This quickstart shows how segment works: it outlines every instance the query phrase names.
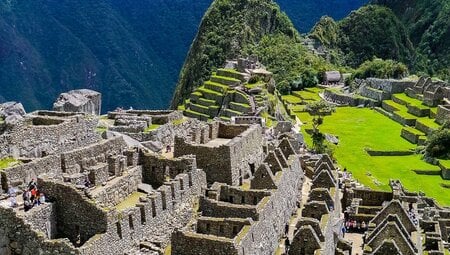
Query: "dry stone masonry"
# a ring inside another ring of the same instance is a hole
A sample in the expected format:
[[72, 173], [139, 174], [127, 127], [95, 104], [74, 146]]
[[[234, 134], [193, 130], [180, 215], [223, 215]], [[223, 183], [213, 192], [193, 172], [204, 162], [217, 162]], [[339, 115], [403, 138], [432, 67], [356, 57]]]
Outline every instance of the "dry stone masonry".
[[[391, 181], [392, 192], [370, 190], [358, 184], [327, 155], [315, 154], [304, 149], [303, 140], [294, 132], [292, 123], [279, 121], [276, 127], [268, 131], [260, 117], [250, 116], [235, 117], [232, 124], [216, 120], [206, 122], [184, 116], [180, 111], [127, 110], [118, 109], [98, 118], [100, 97], [91, 97], [90, 101], [73, 108], [62, 108], [57, 111], [37, 111], [26, 115], [15, 103], [12, 112], [21, 116], [17, 122], [2, 126], [0, 138], [0, 151], [2, 158], [9, 157], [16, 159], [16, 163], [0, 170], [0, 255], [51, 254], [97, 255], [104, 254], [172, 254], [176, 255], [219, 254], [253, 255], [288, 254], [336, 254], [340, 255], [361, 254], [444, 254], [450, 240], [450, 210], [440, 207], [430, 198], [403, 189], [399, 181]], [[35, 185], [45, 197], [43, 203], [24, 210], [27, 199], [23, 194]], [[365, 222], [356, 229], [363, 229], [362, 247], [342, 232], [350, 222]], [[234, 68], [256, 70], [257, 59], [248, 58], [237, 61]], [[393, 92], [395, 83], [382, 82], [383, 89]], [[437, 110], [437, 115], [448, 116], [446, 105]]]

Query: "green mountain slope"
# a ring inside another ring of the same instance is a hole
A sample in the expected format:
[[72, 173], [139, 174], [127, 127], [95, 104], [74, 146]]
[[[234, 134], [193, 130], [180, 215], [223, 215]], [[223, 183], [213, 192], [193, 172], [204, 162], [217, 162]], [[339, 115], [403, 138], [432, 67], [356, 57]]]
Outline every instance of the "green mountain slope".
[[406, 27], [412, 42], [416, 48], [418, 54], [417, 69], [423, 71], [449, 79], [450, 73], [450, 1], [446, 0], [418, 0], [414, 1], [402, 0], [373, 0], [374, 4], [383, 5], [393, 10]]
[[1, 1], [0, 10], [0, 92], [0, 100], [21, 100], [27, 109], [48, 108], [59, 93], [76, 88], [89, 88], [103, 92], [103, 110], [110, 110], [117, 106], [146, 108], [164, 108], [168, 106], [176, 80], [177, 74], [201, 16], [208, 5], [208, 1], [197, 1], [175, 0], [170, 3], [165, 1], [97, 0], [75, 1], [35, 0], [37, 1]]
[[243, 48], [250, 44], [257, 43], [264, 35], [268, 34], [283, 33], [290, 37], [298, 37], [297, 33], [287, 16], [280, 11], [278, 6], [270, 0], [245, 0], [241, 1], [223, 0], [215, 0], [204, 16], [197, 35], [191, 47], [181, 72], [180, 77], [172, 102], [173, 109], [186, 98], [192, 91], [206, 80], [214, 67], [219, 67], [223, 65], [226, 59], [236, 57], [240, 55]]
[[384, 7], [373, 5], [367, 5], [353, 12], [347, 17], [340, 21], [336, 22], [329, 17], [325, 17], [320, 20], [311, 31], [311, 36], [320, 41], [327, 47], [336, 50], [341, 56], [336, 58], [341, 60], [341, 63], [354, 67], [358, 66], [367, 60], [377, 57], [385, 59], [393, 59], [408, 63], [413, 63], [415, 54], [414, 49], [408, 35], [407, 30], [390, 9]]
[[322, 16], [326, 15], [331, 17], [336, 20], [339, 20], [345, 17], [353, 10], [357, 9], [367, 3], [369, 0], [301, 0], [303, 1], [295, 0], [277, 0], [276, 2], [280, 5], [281, 9], [286, 12], [299, 32], [303, 33], [307, 33]]

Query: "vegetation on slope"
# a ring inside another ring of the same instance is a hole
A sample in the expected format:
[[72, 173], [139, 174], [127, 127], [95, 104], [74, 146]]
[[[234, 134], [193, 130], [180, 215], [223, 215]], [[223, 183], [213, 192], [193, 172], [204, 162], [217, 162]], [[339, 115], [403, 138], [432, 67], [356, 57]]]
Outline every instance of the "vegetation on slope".
[[291, 38], [298, 38], [298, 34], [287, 16], [281, 12], [278, 6], [270, 0], [244, 0], [240, 1], [224, 0], [215, 0], [206, 13], [202, 21], [197, 35], [188, 54], [186, 61], [182, 69], [177, 87], [172, 102], [172, 108], [174, 108], [193, 91], [193, 89], [201, 84], [207, 79], [213, 68], [222, 66], [227, 58], [236, 58], [242, 54], [242, 49], [248, 45], [256, 43], [265, 35], [270, 34], [283, 34]]
[[296, 0], [277, 0], [276, 2], [280, 5], [281, 9], [286, 12], [291, 19], [297, 29], [302, 33], [306, 33], [314, 26], [315, 22], [325, 15], [332, 16], [335, 20], [339, 20], [345, 17], [353, 10], [357, 9], [367, 3], [368, 0], [315, 0], [311, 1], [305, 0], [300, 1]]
[[418, 56], [418, 60], [416, 64], [417, 70], [426, 72], [432, 75], [436, 75], [449, 80], [450, 76], [450, 44], [448, 43], [450, 39], [450, 2], [447, 0], [419, 0], [415, 1], [403, 0], [373, 0], [373, 4], [378, 4], [386, 6], [392, 9], [393, 11], [405, 25], [408, 30], [410, 38], [417, 50]]
[[392, 59], [407, 63], [412, 63], [414, 58], [414, 50], [404, 26], [390, 9], [384, 7], [372, 5], [362, 7], [358, 10], [353, 12], [347, 17], [341, 21], [337, 22], [328, 17], [322, 18], [311, 31], [311, 36], [319, 41], [327, 47], [338, 52], [343, 63], [352, 67], [357, 67], [367, 60], [371, 60], [375, 57], [386, 59]]
[[14, 1], [0, 1], [0, 29], [2, 33], [0, 37], [0, 101], [11, 100], [21, 101], [28, 111], [40, 108], [50, 108], [53, 101], [61, 92], [78, 88], [89, 88], [103, 92], [103, 110], [111, 110], [118, 106], [141, 108], [164, 108], [168, 106], [176, 80], [177, 75], [201, 17], [211, 0], [189, 1], [175, 0], [168, 2], [162, 1], [98, 0], [72, 1], [68, 0], [54, 1]]
[[445, 0], [420, 0], [416, 1], [400, 0], [374, 0], [370, 2], [374, 4], [363, 7], [353, 12], [341, 21], [337, 22], [328, 17], [322, 18], [311, 31], [311, 36], [319, 41], [331, 51], [332, 61], [339, 64], [349, 65], [354, 68], [366, 61], [375, 58], [391, 59], [405, 63], [414, 72], [426, 74], [448, 80], [450, 76], [450, 29], [450, 2]]

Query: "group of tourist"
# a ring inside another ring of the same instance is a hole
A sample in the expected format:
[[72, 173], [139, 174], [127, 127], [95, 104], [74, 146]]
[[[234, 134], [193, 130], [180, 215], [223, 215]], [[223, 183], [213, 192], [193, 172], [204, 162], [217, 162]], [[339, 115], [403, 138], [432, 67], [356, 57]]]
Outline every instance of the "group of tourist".
[[410, 219], [413, 223], [413, 224], [417, 226], [419, 223], [419, 221], [414, 210], [412, 203], [410, 203], [409, 206], [408, 212], [407, 212]]
[[359, 222], [361, 221], [351, 220], [346, 220], [345, 223], [345, 232], [349, 232], [362, 233], [366, 231], [367, 229], [367, 225], [365, 221]]
[[46, 198], [43, 192], [39, 191], [36, 181], [33, 178], [28, 185], [27, 189], [23, 192], [22, 196], [24, 203], [24, 211], [26, 212], [28, 211], [35, 206], [38, 206], [45, 203], [46, 202]]
[[[28, 185], [26, 189], [24, 189], [22, 195], [24, 209], [25, 213], [35, 206], [41, 205], [42, 204], [46, 202], [46, 199], [45, 194], [38, 189], [35, 179], [32, 179]], [[17, 192], [15, 188], [11, 187], [8, 190], [8, 194], [10, 201], [10, 207], [15, 208], [19, 206], [18, 202], [17, 201]]]

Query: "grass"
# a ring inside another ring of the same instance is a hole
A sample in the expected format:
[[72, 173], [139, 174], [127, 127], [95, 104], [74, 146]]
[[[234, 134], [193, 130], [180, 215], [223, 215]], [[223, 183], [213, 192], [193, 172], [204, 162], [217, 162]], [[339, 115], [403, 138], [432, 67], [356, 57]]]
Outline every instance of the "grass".
[[405, 102], [409, 105], [417, 106], [418, 107], [422, 107], [422, 106], [424, 107], [420, 109], [423, 109], [430, 108], [422, 105], [422, 101], [418, 100], [419, 99], [412, 98], [403, 93], [400, 93], [392, 95], [401, 101]]
[[184, 118], [177, 119], [172, 121], [172, 124], [175, 126], [180, 125], [187, 121], [189, 119], [182, 117]]
[[319, 95], [323, 90], [324, 89], [316, 88], [307, 88], [301, 91], [293, 91], [292, 94], [304, 100], [307, 100], [318, 101], [321, 99]]
[[21, 163], [22, 162], [14, 158], [11, 157], [7, 157], [0, 160], [0, 169], [4, 169]]
[[427, 117], [423, 117], [425, 118], [418, 118], [417, 121], [426, 126], [433, 129], [439, 129], [440, 127], [440, 125], [434, 121], [435, 120]]
[[302, 100], [300, 98], [293, 95], [283, 95], [282, 98], [282, 100], [290, 104], [300, 104]]
[[422, 132], [414, 128], [410, 127], [406, 127], [402, 128], [404, 129], [408, 132], [415, 135], [420, 136], [424, 136], [426, 135]]
[[[359, 182], [371, 188], [378, 190], [390, 190], [389, 184], [389, 179], [399, 179], [406, 188], [411, 191], [423, 191], [429, 196], [435, 198], [441, 205], [450, 205], [450, 189], [446, 189], [440, 186], [439, 183], [450, 184], [450, 181], [442, 180], [441, 176], [422, 175], [418, 175], [412, 171], [413, 169], [424, 170], [438, 170], [438, 167], [427, 163], [422, 160], [420, 155], [396, 156], [381, 156], [371, 157], [365, 152], [365, 148], [376, 150], [406, 151], [416, 147], [404, 139], [400, 137], [401, 130], [403, 126], [383, 115], [373, 110], [365, 108], [339, 107], [333, 115], [325, 117], [324, 123], [321, 127], [322, 132], [332, 134], [339, 137], [340, 143], [334, 147], [334, 155], [338, 161], [339, 165], [348, 169]], [[306, 122], [306, 125], [302, 127], [302, 131], [308, 144], [312, 144], [310, 136], [305, 133], [305, 129], [311, 129], [312, 118], [307, 112], [300, 112], [296, 114], [302, 122]]]
[[147, 133], [153, 130], [155, 130], [161, 126], [162, 125], [155, 124], [153, 124], [151, 125], [144, 130], [144, 133]]
[[117, 205], [114, 207], [119, 211], [123, 211], [121, 210], [127, 209], [133, 207], [139, 202], [139, 198], [142, 196], [144, 196], [147, 194], [140, 192], [134, 192], [127, 197], [127, 198]]

